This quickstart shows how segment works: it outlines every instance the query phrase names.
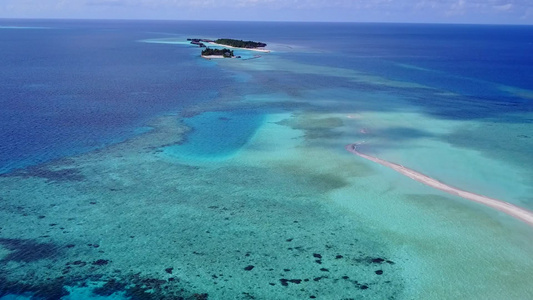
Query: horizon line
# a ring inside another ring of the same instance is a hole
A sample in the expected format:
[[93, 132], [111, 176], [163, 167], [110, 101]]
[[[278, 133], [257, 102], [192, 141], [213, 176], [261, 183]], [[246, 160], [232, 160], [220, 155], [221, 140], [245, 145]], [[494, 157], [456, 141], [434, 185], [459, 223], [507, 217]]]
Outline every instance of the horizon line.
[[49, 21], [53, 20], [58, 21], [66, 20], [75, 21], [150, 21], [173, 22], [178, 22], [182, 21], [189, 22], [236, 22], [259, 23], [321, 23], [328, 24], [326, 23], [339, 24], [400, 24], [423, 25], [470, 25], [503, 26], [533, 26], [533, 23], [475, 23], [453, 22], [422, 22], [386, 21], [332, 21], [318, 20], [308, 21], [286, 20], [229, 20], [197, 19], [162, 19], [140, 18], [81, 18], [47, 17], [0, 17], [0, 20], [24, 20]]

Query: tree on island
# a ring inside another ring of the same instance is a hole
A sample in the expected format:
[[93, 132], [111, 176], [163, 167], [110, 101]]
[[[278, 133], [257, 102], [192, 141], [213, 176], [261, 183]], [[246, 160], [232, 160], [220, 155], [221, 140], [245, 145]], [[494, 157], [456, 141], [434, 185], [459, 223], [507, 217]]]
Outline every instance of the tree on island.
[[203, 50], [201, 54], [203, 56], [222, 56], [226, 58], [230, 58], [234, 56], [234, 55], [233, 51], [225, 48], [223, 49], [217, 49], [207, 48]]
[[214, 43], [240, 48], [252, 48], [265, 47], [267, 44], [259, 42], [230, 39], [218, 39], [214, 41], [216, 42]]

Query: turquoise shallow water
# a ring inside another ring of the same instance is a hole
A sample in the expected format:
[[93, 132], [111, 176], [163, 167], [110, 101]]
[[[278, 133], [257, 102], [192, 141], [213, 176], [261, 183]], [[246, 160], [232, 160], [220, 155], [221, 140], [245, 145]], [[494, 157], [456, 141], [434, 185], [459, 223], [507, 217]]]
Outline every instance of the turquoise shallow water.
[[[0, 57], [6, 71], [2, 73], [0, 151], [0, 299], [380, 299], [532, 299], [533, 249], [532, 228], [498, 211], [434, 189], [346, 151], [343, 146], [359, 141], [361, 151], [405, 166], [459, 188], [506, 201], [525, 208], [533, 208], [531, 72], [531, 27], [380, 24], [302, 24], [298, 23], [25, 21], [0, 30], [0, 35], [11, 42]], [[230, 32], [238, 38], [267, 42], [273, 51], [251, 60], [237, 59], [206, 60], [199, 57], [199, 49], [184, 42], [188, 37], [223, 38]], [[33, 32], [32, 27], [50, 27], [45, 31]]]
[[201, 114], [184, 120], [184, 124], [192, 129], [187, 135], [183, 144], [177, 145], [169, 146], [163, 151], [169, 155], [184, 159], [195, 159], [208, 160], [219, 159], [230, 156], [239, 150], [248, 142], [262, 122], [263, 116], [257, 112], [251, 111], [232, 111], [228, 112], [206, 112]]

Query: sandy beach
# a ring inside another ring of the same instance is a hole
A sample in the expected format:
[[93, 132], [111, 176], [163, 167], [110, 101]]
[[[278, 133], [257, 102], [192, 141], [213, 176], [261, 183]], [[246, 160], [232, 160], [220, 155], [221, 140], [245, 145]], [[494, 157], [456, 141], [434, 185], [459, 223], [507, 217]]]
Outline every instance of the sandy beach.
[[255, 51], [257, 52], [270, 53], [271, 51], [266, 49], [256, 48], [243, 48], [235, 47], [227, 45], [215, 43], [213, 42], [211, 42], [207, 43], [216, 46], [218, 46], [227, 48], [243, 50]]
[[201, 57], [209, 60], [212, 59], [221, 59], [226, 58], [222, 55], [208, 55], [210, 56], [201, 55]]
[[422, 183], [450, 194], [458, 196], [468, 200], [474, 201], [498, 210], [533, 226], [533, 212], [519, 207], [504, 201], [499, 200], [481, 195], [462, 190], [448, 185], [425, 175], [413, 170], [400, 165], [383, 160], [376, 157], [364, 154], [356, 150], [357, 144], [350, 144], [345, 146], [346, 150], [354, 154], [392, 169], [410, 178]]

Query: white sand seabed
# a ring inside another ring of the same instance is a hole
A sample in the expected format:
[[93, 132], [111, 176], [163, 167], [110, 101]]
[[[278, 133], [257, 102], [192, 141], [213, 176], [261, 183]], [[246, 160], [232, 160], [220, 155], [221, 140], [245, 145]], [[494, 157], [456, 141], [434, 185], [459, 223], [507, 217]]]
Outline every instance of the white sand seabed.
[[346, 150], [354, 154], [392, 169], [412, 179], [432, 187], [448, 193], [454, 195], [485, 205], [507, 214], [528, 224], [529, 225], [533, 226], [533, 212], [528, 210], [503, 201], [455, 188], [418, 172], [400, 165], [383, 160], [376, 157], [364, 154], [356, 150], [357, 144], [350, 144], [345, 146]]
[[258, 48], [243, 48], [235, 47], [227, 45], [215, 43], [213, 42], [211, 42], [207, 43], [216, 46], [224, 47], [233, 49], [244, 50], [254, 51], [258, 52], [269, 53], [272, 51], [270, 50]]

